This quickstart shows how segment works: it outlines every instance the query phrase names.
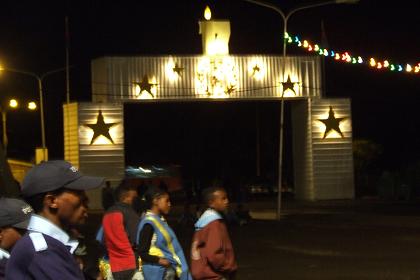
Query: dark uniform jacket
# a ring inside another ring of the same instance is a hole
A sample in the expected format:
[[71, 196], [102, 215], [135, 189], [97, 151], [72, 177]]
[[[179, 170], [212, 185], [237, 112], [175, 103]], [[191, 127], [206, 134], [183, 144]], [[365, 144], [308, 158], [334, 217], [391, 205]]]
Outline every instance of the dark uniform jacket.
[[69, 280], [84, 279], [83, 273], [72, 254], [77, 247], [78, 242], [72, 239], [62, 230], [44, 218], [33, 214], [27, 232], [15, 245], [6, 267], [6, 279], [16, 279], [23, 280], [29, 279], [50, 280], [62, 279]]
[[5, 276], [5, 270], [8, 259], [10, 257], [9, 253], [4, 250], [0, 248], [0, 280], [3, 280]]

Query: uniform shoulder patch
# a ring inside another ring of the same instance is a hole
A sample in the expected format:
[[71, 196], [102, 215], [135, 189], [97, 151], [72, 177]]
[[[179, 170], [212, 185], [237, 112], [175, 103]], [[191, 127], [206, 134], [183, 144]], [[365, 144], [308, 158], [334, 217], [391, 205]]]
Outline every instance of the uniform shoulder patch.
[[35, 251], [38, 252], [46, 250], [48, 247], [47, 243], [42, 233], [34, 232], [30, 232], [29, 235], [32, 241]]

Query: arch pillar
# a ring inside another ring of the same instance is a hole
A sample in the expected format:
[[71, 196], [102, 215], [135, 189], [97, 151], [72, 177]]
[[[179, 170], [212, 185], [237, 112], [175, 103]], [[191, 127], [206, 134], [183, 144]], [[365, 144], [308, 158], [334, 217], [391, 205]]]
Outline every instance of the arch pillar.
[[[87, 103], [72, 103], [63, 105], [64, 123], [64, 158], [78, 168], [82, 172], [88, 175], [105, 177], [114, 187], [124, 176], [125, 161], [124, 154], [124, 128], [123, 103]], [[101, 189], [89, 190], [88, 195], [91, 209], [102, 209], [101, 198]]]
[[355, 195], [354, 186], [353, 154], [352, 141], [351, 106], [350, 99], [344, 98], [331, 99], [331, 98], [310, 98], [302, 100], [296, 101], [292, 104], [293, 146], [294, 177], [295, 185], [295, 195], [297, 199], [306, 200], [341, 199], [353, 199]]

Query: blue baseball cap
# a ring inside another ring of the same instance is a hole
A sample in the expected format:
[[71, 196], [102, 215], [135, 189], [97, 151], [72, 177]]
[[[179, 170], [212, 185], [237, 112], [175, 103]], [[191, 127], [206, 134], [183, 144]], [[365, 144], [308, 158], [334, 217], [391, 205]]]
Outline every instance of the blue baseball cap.
[[31, 215], [34, 212], [31, 206], [22, 200], [18, 199], [10, 198], [0, 198], [0, 227], [8, 226], [23, 229], [27, 229]]
[[74, 190], [87, 190], [99, 187], [103, 184], [105, 178], [101, 177], [87, 176], [83, 174], [69, 162], [62, 160], [52, 160], [50, 161], [44, 161], [30, 169], [26, 175], [21, 185], [21, 192], [24, 197], [30, 197], [35, 195], [52, 191], [62, 188]]

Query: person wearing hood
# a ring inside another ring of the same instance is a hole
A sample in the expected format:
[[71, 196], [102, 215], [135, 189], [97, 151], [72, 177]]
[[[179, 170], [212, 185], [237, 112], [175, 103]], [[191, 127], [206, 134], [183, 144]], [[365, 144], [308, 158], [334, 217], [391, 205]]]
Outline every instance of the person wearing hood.
[[223, 218], [221, 214], [227, 210], [229, 203], [225, 189], [221, 187], [211, 187], [203, 190], [203, 199], [208, 208], [201, 216], [195, 225], [195, 232], [193, 238], [191, 249], [191, 271], [193, 278], [198, 280], [203, 279], [226, 280], [231, 280], [235, 278], [237, 267], [233, 247]]

